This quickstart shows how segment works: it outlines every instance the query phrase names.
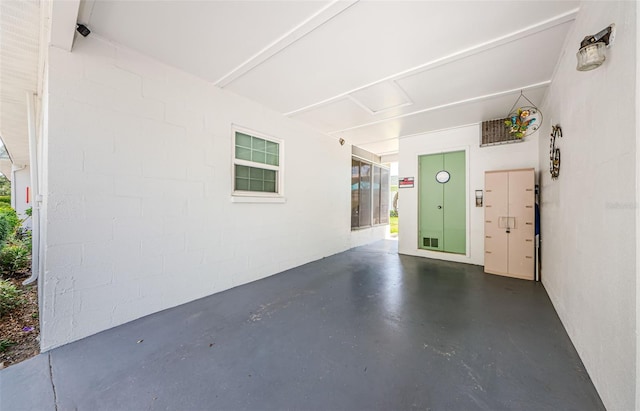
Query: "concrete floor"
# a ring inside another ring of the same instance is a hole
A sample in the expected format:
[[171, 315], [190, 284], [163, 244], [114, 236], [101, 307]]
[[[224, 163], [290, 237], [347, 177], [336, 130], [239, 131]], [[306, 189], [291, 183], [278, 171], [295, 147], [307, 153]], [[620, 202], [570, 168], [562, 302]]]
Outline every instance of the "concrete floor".
[[277, 275], [141, 319], [54, 350], [0, 372], [0, 410], [208, 410], [212, 409], [235, 410], [303, 409], [308, 410], [393, 410], [416, 409], [439, 410], [600, 410], [604, 408], [578, 356], [560, 322], [541, 284], [483, 274], [482, 267], [397, 255], [396, 241], [388, 240], [332, 256]]

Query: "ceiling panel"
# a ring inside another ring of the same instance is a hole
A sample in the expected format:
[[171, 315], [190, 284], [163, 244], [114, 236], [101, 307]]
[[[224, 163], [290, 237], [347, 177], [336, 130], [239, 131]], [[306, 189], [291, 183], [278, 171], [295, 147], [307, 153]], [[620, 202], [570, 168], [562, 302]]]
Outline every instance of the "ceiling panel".
[[373, 115], [395, 108], [413, 104], [403, 89], [398, 86], [394, 81], [384, 81], [350, 94], [350, 97], [363, 106]]
[[243, 76], [227, 86], [231, 90], [260, 102], [281, 112], [290, 112], [380, 80], [455, 52], [491, 40], [568, 11], [577, 6], [577, 2], [562, 1], [554, 2], [521, 1], [491, 2], [482, 1], [462, 2], [445, 2], [361, 1]]
[[142, 52], [161, 61], [212, 82], [219, 79], [327, 5], [330, 1], [124, 1], [98, 0], [94, 2], [89, 23], [91, 30], [116, 42]]
[[345, 97], [325, 105], [320, 106], [312, 110], [301, 112], [291, 117], [312, 125], [319, 130], [328, 133], [332, 131], [348, 127], [350, 125], [367, 123], [371, 121], [372, 115], [362, 107], [349, 98]]
[[414, 108], [419, 109], [441, 105], [453, 102], [508, 90], [542, 82], [550, 79], [562, 49], [563, 42], [571, 23], [566, 23], [556, 27], [498, 47], [404, 78], [396, 81], [404, 89], [415, 102]]
[[[334, 136], [343, 138], [351, 144], [362, 146], [386, 140], [444, 129], [481, 122], [487, 120], [503, 118], [509, 114], [509, 110], [519, 96], [519, 92], [474, 102], [449, 107], [395, 119], [355, 129], [345, 132], [335, 133]], [[534, 104], [539, 105], [544, 97], [547, 87], [540, 87], [524, 93]]]
[[414, 103], [376, 113], [360, 110], [341, 99], [300, 112], [291, 116], [310, 123], [325, 132], [335, 132], [379, 120], [465, 100], [498, 93], [548, 81], [551, 77], [557, 60], [561, 51], [562, 41], [572, 23], [565, 23], [527, 37], [518, 41], [514, 41], [458, 60], [393, 81], [383, 82], [354, 94], [364, 102], [388, 101], [389, 105], [402, 103], [397, 91], [400, 87]]

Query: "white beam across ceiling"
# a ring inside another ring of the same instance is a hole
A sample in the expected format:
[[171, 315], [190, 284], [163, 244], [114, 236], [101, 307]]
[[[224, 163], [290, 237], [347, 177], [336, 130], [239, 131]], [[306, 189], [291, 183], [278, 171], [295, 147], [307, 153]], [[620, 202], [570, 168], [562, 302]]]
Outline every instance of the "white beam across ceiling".
[[387, 81], [400, 79], [450, 63], [494, 48], [532, 35], [570, 21], [574, 20], [580, 8], [575, 8], [566, 12], [545, 20], [479, 44], [455, 52], [403, 71], [339, 94], [335, 96], [283, 114], [286, 116], [293, 116], [336, 101], [359, 91], [381, 83]]
[[56, 0], [51, 2], [51, 18], [50, 45], [60, 48], [67, 51], [71, 51], [73, 43], [81, 0]]
[[219, 87], [223, 88], [268, 59], [313, 31], [357, 3], [360, 0], [335, 0], [330, 3], [286, 33], [268, 45], [264, 48], [218, 80], [214, 84]]

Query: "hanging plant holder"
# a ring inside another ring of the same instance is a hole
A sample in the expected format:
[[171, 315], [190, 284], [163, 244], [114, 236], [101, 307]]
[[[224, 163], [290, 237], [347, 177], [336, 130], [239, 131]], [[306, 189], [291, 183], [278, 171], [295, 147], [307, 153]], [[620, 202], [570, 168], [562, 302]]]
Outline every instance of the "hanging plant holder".
[[[542, 113], [521, 91], [519, 96], [512, 107], [507, 117], [504, 122], [509, 134], [516, 138], [521, 139], [534, 133], [538, 130], [543, 121], [543, 117]], [[525, 101], [522, 101], [523, 105], [519, 105], [522, 99]]]

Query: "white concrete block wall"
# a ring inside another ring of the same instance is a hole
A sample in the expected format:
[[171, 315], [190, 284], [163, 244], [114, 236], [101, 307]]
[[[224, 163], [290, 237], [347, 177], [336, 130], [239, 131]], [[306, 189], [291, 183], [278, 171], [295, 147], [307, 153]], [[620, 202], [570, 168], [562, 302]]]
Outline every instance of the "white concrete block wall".
[[[636, 255], [637, 249], [636, 226], [637, 192], [636, 127], [638, 108], [636, 98], [637, 79], [636, 75], [637, 51], [636, 2], [583, 2], [573, 28], [568, 37], [545, 103], [542, 108], [547, 120], [540, 145], [541, 188], [542, 281], [564, 325], [583, 361], [607, 409], [614, 410], [631, 410], [640, 407], [634, 400], [639, 381], [636, 372], [638, 335], [636, 328]], [[614, 42], [608, 50], [605, 63], [593, 71], [577, 72], [575, 54], [584, 36], [596, 33], [612, 23], [616, 23], [617, 31]], [[548, 172], [550, 124], [561, 124], [564, 136], [556, 142], [561, 151], [561, 166], [559, 179], [552, 181]]]
[[[399, 188], [399, 253], [480, 265], [484, 265], [484, 207], [475, 207], [475, 190], [484, 190], [484, 171], [523, 168], [538, 168], [538, 142], [540, 132], [529, 136], [523, 142], [489, 147], [479, 147], [480, 135], [480, 125], [473, 125], [404, 138], [400, 139], [399, 152], [399, 177], [415, 177], [415, 188]], [[467, 255], [429, 251], [418, 248], [418, 224], [419, 156], [437, 153], [466, 150], [467, 160], [467, 179], [468, 185], [467, 202], [468, 206], [467, 219]]]
[[[77, 39], [72, 53], [49, 48], [48, 116], [45, 148], [47, 169], [45, 199], [45, 270], [43, 282], [42, 350], [46, 350], [154, 312], [240, 285], [385, 236], [352, 237], [350, 229], [350, 180], [351, 148], [251, 101], [219, 89], [199, 79], [94, 36]], [[283, 139], [285, 204], [231, 203], [232, 123]]]

